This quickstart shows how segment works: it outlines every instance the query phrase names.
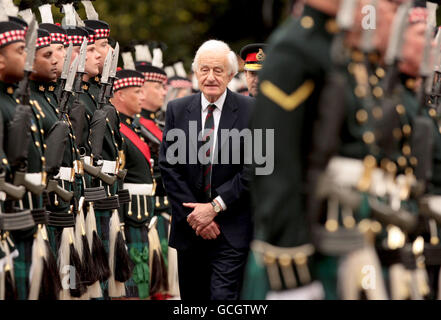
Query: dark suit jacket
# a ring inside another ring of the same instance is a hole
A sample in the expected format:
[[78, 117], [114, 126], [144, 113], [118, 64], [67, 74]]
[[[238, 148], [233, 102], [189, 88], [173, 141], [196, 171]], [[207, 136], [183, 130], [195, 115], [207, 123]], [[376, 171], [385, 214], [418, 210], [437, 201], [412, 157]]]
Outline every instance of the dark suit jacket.
[[[169, 245], [177, 249], [186, 250], [198, 241], [210, 241], [197, 236], [186, 220], [192, 209], [183, 207], [181, 203], [188, 202], [209, 203], [203, 192], [203, 183], [202, 166], [197, 160], [197, 164], [189, 164], [189, 154], [195, 155], [203, 143], [189, 138], [189, 121], [197, 122], [197, 134], [202, 130], [201, 119], [201, 93], [169, 102], [166, 113], [166, 121], [160, 153], [159, 162], [163, 180], [172, 208], [172, 221]], [[221, 129], [236, 129], [240, 131], [249, 127], [250, 119], [254, 103], [254, 99], [237, 94], [228, 90], [220, 118], [215, 152], [220, 160], [225, 151], [230, 153], [230, 164], [213, 164], [212, 173], [212, 199], [220, 194], [228, 209], [219, 213], [215, 220], [219, 225], [221, 231], [231, 246], [239, 249], [248, 247], [252, 235], [251, 212], [249, 190], [249, 182], [251, 178], [251, 166], [244, 165], [244, 140], [240, 140], [240, 151], [229, 138], [230, 142], [220, 141]], [[177, 164], [173, 165], [168, 162], [166, 156], [167, 149], [177, 140], [167, 141], [167, 135], [170, 130], [176, 128], [185, 132], [185, 144], [183, 149], [186, 153], [186, 164]], [[232, 152], [241, 152], [241, 159], [240, 164], [231, 164]]]

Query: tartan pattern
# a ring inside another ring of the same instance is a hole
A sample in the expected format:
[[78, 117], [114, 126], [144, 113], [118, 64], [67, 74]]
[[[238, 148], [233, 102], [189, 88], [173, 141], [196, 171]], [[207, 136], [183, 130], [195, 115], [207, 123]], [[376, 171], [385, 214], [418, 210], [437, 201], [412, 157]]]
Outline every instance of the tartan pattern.
[[12, 239], [20, 255], [12, 261], [14, 261], [14, 271], [15, 283], [18, 295], [18, 300], [27, 300], [29, 292], [29, 282], [30, 270], [32, 262], [32, 247], [34, 238], [32, 236], [21, 239], [14, 238], [14, 233], [12, 233]]
[[58, 33], [51, 33], [50, 35], [51, 39], [51, 43], [53, 44], [57, 43], [64, 44], [66, 41], [67, 36], [66, 34]]
[[85, 38], [84, 36], [74, 35], [68, 35], [67, 38], [67, 43], [65, 43], [65, 45], [69, 45], [71, 42], [73, 46], [81, 46]]
[[95, 40], [103, 39], [104, 38], [108, 38], [110, 34], [110, 29], [94, 29], [95, 33]]
[[144, 80], [143, 78], [135, 77], [129, 77], [125, 78], [121, 78], [114, 82], [114, 86], [113, 87], [114, 91], [128, 87], [134, 87], [132, 86], [140, 87], [144, 84]]
[[[136, 248], [140, 252], [142, 252], [143, 248], [148, 246], [148, 231], [146, 227], [136, 228], [126, 225], [124, 230], [125, 232], [126, 242], [129, 252], [132, 247]], [[126, 290], [126, 296], [133, 298], [139, 297], [137, 284], [133, 281], [132, 277], [127, 281], [125, 282]]]
[[94, 44], [95, 42], [95, 34], [89, 34], [88, 39], [88, 45]]
[[49, 36], [45, 36], [47, 37], [38, 37], [36, 41], [36, 49], [39, 49], [50, 45], [51, 43], [51, 37]]
[[153, 73], [143, 72], [144, 78], [145, 76], [145, 81], [158, 82], [162, 83], [166, 83], [167, 81], [167, 76], [159, 73]]
[[109, 252], [109, 225], [112, 212], [109, 210], [95, 210], [96, 223], [98, 236], [101, 240], [108, 255]]
[[0, 34], [0, 46], [3, 46], [12, 42], [19, 41], [24, 41], [25, 39], [25, 30], [11, 30]]
[[175, 88], [191, 88], [192, 86], [191, 82], [186, 80], [172, 80], [170, 83], [171, 86]]

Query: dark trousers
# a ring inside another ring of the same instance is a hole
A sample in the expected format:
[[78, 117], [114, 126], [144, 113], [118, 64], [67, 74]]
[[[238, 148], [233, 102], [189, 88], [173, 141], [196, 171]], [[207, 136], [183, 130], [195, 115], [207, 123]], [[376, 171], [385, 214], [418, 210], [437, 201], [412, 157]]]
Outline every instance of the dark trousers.
[[202, 239], [189, 249], [185, 250], [178, 250], [178, 269], [181, 300], [238, 300], [240, 296], [243, 280], [243, 275], [248, 253], [248, 249], [236, 249], [231, 246], [221, 233], [216, 240], [204, 240]]

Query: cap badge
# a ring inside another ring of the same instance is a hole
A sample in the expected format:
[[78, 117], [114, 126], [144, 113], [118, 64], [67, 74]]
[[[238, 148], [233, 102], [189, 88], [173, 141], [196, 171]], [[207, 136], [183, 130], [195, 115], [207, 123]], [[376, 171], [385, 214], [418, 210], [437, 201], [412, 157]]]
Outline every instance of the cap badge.
[[257, 61], [264, 61], [266, 56], [261, 47], [259, 50], [259, 51], [256, 56]]

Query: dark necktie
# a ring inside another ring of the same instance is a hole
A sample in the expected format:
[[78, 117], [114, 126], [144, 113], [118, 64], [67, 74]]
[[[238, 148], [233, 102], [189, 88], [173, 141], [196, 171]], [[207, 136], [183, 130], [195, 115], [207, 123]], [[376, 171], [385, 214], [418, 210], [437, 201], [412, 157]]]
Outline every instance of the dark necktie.
[[211, 199], [211, 176], [212, 168], [211, 157], [211, 153], [214, 147], [212, 144], [213, 142], [209, 140], [214, 139], [213, 134], [215, 127], [213, 113], [216, 108], [216, 105], [212, 104], [208, 106], [208, 111], [207, 115], [205, 119], [204, 132], [203, 130], [204, 135], [203, 140], [204, 144], [210, 143], [210, 148], [207, 150], [206, 155], [209, 160], [208, 164], [202, 165], [203, 173], [203, 180], [204, 192], [208, 199]]

